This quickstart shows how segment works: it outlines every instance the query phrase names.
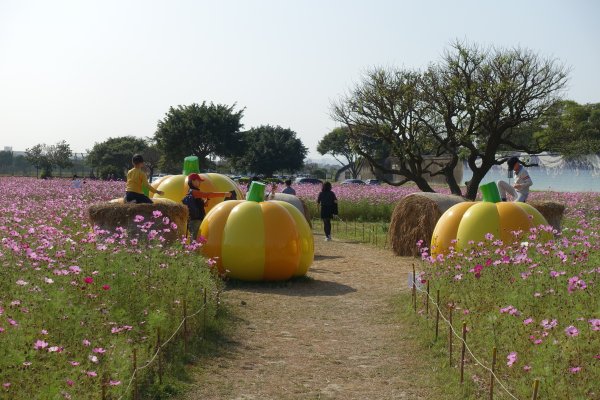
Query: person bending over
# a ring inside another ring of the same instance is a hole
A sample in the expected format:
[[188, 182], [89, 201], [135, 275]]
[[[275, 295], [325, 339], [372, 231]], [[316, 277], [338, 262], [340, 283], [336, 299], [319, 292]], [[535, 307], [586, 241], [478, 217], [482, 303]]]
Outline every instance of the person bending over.
[[205, 180], [198, 173], [193, 173], [188, 176], [188, 183], [189, 189], [188, 193], [182, 202], [188, 207], [189, 214], [188, 221], [188, 231], [190, 235], [190, 240], [196, 240], [200, 226], [206, 214], [205, 208], [209, 198], [227, 198], [231, 196], [232, 192], [203, 192], [199, 189], [201, 182]]
[[130, 202], [141, 203], [153, 203], [149, 197], [145, 195], [143, 189], [146, 188], [151, 192], [161, 195], [163, 194], [163, 192], [155, 189], [149, 184], [146, 174], [142, 169], [144, 166], [144, 160], [142, 155], [137, 154], [133, 156], [132, 161], [134, 168], [130, 169], [127, 174], [127, 178], [125, 200], [126, 203]]
[[508, 182], [501, 180], [497, 182], [498, 187], [502, 201], [507, 201], [507, 195], [510, 195], [513, 201], [520, 202], [526, 202], [529, 194], [529, 189], [534, 184], [526, 169], [517, 157], [512, 157], [507, 160], [508, 169], [514, 171], [515, 178], [515, 182], [512, 187]]

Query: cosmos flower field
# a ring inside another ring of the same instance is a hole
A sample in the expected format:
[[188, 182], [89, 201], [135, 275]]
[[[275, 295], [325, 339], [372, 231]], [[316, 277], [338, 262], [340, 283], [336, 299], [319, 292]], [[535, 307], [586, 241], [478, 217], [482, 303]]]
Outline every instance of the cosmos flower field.
[[[0, 398], [20, 399], [51, 398], [79, 399], [96, 398], [105, 390], [108, 398], [121, 398], [131, 377], [133, 348], [137, 350], [140, 364], [150, 358], [155, 348], [157, 331], [164, 335], [174, 331], [181, 321], [184, 300], [191, 312], [200, 307], [203, 288], [214, 294], [220, 283], [194, 249], [182, 243], [167, 247], [161, 242], [161, 233], [174, 227], [161, 215], [138, 223], [145, 226], [149, 241], [142, 243], [122, 232], [96, 232], [87, 220], [86, 210], [90, 204], [122, 196], [123, 182], [88, 181], [81, 189], [72, 189], [68, 180], [41, 181], [30, 178], [0, 178]], [[487, 361], [493, 345], [498, 348], [498, 374], [519, 398], [528, 398], [533, 378], [541, 379], [541, 398], [573, 399], [600, 398], [600, 236], [598, 230], [600, 204], [597, 193], [532, 193], [532, 198], [559, 201], [567, 205], [566, 229], [554, 240], [543, 244], [537, 240], [539, 232], [524, 232], [517, 245], [507, 246], [491, 238], [471, 252], [431, 261], [425, 254], [424, 270], [433, 290], [440, 289], [444, 305], [453, 303], [457, 330], [465, 320], [469, 328], [469, 343], [475, 353]], [[388, 221], [396, 201], [418, 189], [409, 187], [335, 185], [334, 190], [340, 202], [340, 215], [344, 220]], [[312, 208], [321, 187], [308, 185], [294, 187]], [[468, 381], [476, 394], [487, 377], [480, 369], [471, 368]], [[177, 341], [166, 350], [171, 362], [181, 356], [181, 341]], [[425, 337], [431, 337], [431, 326], [424, 322], [415, 327]], [[154, 369], [139, 379], [155, 380]]]
[[[202, 306], [203, 288], [214, 294], [218, 284], [204, 261], [192, 248], [179, 244], [165, 248], [160, 238], [165, 229], [173, 229], [169, 220], [158, 214], [153, 221], [142, 221], [151, 240], [145, 243], [120, 231], [111, 233], [94, 231], [87, 221], [86, 210], [91, 203], [121, 196], [123, 182], [87, 182], [82, 189], [72, 189], [68, 180], [45, 181], [28, 178], [0, 178], [0, 398], [21, 399], [75, 399], [100, 398], [103, 389], [108, 398], [118, 398], [124, 394], [131, 375], [133, 348], [137, 351], [139, 366], [149, 359], [155, 348], [158, 331], [164, 336], [174, 331], [182, 319], [182, 302], [187, 301], [190, 312]], [[175, 343], [164, 349], [167, 354], [182, 353]], [[148, 374], [140, 374], [140, 380], [153, 378]]]

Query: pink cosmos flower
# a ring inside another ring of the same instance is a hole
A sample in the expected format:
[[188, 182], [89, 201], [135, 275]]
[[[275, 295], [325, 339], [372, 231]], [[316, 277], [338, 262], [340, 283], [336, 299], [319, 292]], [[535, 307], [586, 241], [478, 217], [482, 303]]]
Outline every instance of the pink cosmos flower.
[[163, 215], [161, 211], [157, 210], [155, 210], [154, 212], [153, 210], [153, 214], [152, 212], [154, 218], [159, 218]]
[[587, 322], [589, 322], [593, 331], [600, 331], [600, 319], [591, 319]]
[[517, 361], [518, 360], [518, 356], [516, 352], [512, 352], [508, 354], [507, 359], [507, 365], [508, 367], [512, 367]]
[[69, 364], [73, 366], [79, 366], [80, 364], [79, 362], [75, 361], [69, 361]]
[[98, 363], [98, 361], [99, 361], [97, 356], [93, 355], [89, 355], [88, 358], [92, 363]]
[[66, 383], [68, 386], [72, 386], [74, 385], [74, 381], [69, 379], [68, 380], [67, 378]]
[[86, 374], [87, 376], [92, 377], [96, 377], [97, 375], [98, 374], [94, 371], [87, 371]]
[[523, 323], [524, 325], [528, 325], [532, 323], [533, 321], [533, 319], [532, 318], [528, 318], [524, 320]]
[[109, 383], [110, 386], [117, 386], [121, 384], [121, 381], [115, 380], [110, 380]]
[[581, 367], [577, 366], [575, 367], [573, 367], [569, 368], [569, 372], [573, 374], [575, 374], [581, 371]]
[[85, 339], [82, 342], [83, 345], [87, 347], [91, 345], [91, 342], [89, 340]]
[[34, 344], [34, 349], [36, 350], [45, 349], [47, 346], [48, 348], [48, 343], [42, 340], [40, 340], [38, 339]]
[[103, 354], [107, 351], [103, 348], [99, 347], [100, 348], [94, 348], [93, 351], [94, 353]]
[[92, 279], [94, 278], [87, 276], [89, 277], [86, 277], [84, 278], [84, 282], [87, 284], [92, 284], [94, 280]]
[[540, 325], [545, 329], [550, 330], [548, 329], [552, 329], [558, 325], [557, 320], [555, 319], [553, 319], [550, 321], [546, 319], [544, 320], [542, 320]]
[[527, 372], [531, 371], [532, 367], [531, 369], [531, 366], [527, 365], [526, 364], [523, 368], [524, 371]]
[[567, 327], [565, 330], [566, 335], [571, 337], [575, 337], [579, 335], [579, 331], [576, 327], [571, 325], [572, 326]]
[[4, 384], [3, 382], [3, 387], [7, 389], [11, 386], [11, 383], [9, 382], [5, 382]]
[[108, 285], [103, 285], [102, 288], [105, 292], [106, 291], [110, 290], [110, 286]]
[[26, 361], [21, 364], [26, 367], [33, 365], [32, 364], [32, 362]]
[[24, 286], [28, 284], [29, 283], [21, 279], [20, 279], [16, 281], [16, 284], [19, 286]]
[[42, 329], [41, 332], [42, 335], [48, 335], [48, 331], [44, 329]]
[[71, 266], [69, 267], [69, 271], [70, 271], [75, 274], [79, 274], [81, 272], [81, 268], [78, 266]]
[[143, 221], [144, 221], [144, 216], [140, 215], [136, 215], [134, 218], [134, 222], [139, 223]]
[[53, 346], [48, 348], [48, 352], [52, 353], [55, 352], [60, 352], [58, 353], [62, 352], [62, 348], [57, 346]]

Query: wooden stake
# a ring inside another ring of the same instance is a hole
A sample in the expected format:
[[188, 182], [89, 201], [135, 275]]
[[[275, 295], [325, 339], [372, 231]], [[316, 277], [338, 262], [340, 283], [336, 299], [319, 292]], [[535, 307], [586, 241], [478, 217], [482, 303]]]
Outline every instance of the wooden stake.
[[430, 282], [431, 281], [427, 280], [426, 295], [426, 312], [427, 318], [429, 315], [429, 305], [430, 287]]
[[203, 290], [203, 325], [202, 327], [203, 331], [202, 336], [202, 340], [204, 340], [206, 332], [206, 317], [207, 309], [206, 311], [207, 303], [207, 290], [205, 287]]
[[464, 367], [465, 359], [466, 347], [466, 343], [467, 327], [466, 322], [463, 322], [462, 331], [462, 345], [461, 354], [460, 375], [460, 384], [464, 384]]
[[373, 228], [373, 232], [375, 241], [375, 246], [377, 246], [378, 242], [377, 233], [377, 231], [374, 224]]
[[453, 343], [453, 333], [452, 326], [453, 328], [452, 321], [453, 308], [451, 304], [449, 307], [449, 331], [448, 336], [449, 334], [448, 341], [449, 359], [449, 363], [450, 367], [452, 367], [452, 363]]
[[439, 331], [439, 323], [440, 311], [439, 307], [440, 303], [440, 291], [441, 290], [437, 289], [436, 304], [437, 304], [436, 309], [436, 313], [435, 332], [435, 339], [437, 342]]
[[533, 387], [533, 391], [532, 400], [537, 400], [538, 393], [539, 387], [539, 381], [537, 378], [534, 382]]
[[184, 354], [187, 354], [187, 341], [188, 337], [187, 316], [187, 303], [185, 299], [183, 301], [183, 329], [184, 349]]
[[108, 382], [108, 380], [106, 374], [104, 374], [102, 379], [101, 380], [101, 398], [102, 400], [106, 400], [106, 386]]
[[158, 365], [158, 370], [159, 384], [163, 385], [162, 384], [162, 377], [163, 373], [162, 368], [161, 351], [161, 343], [160, 328], [157, 328], [157, 335], [156, 352], [158, 353], [157, 357]]
[[412, 277], [413, 277], [412, 294], [413, 306], [415, 313], [417, 310], [416, 289], [416, 283], [415, 266], [413, 262], [412, 267], [413, 274]]
[[220, 304], [220, 291], [221, 290], [217, 289], [216, 298], [216, 306], [215, 317], [218, 317]]
[[489, 400], [493, 400], [493, 396], [495, 380], [494, 374], [497, 355], [497, 348], [493, 346], [492, 362], [491, 366], [490, 381], [489, 396]]
[[137, 367], [137, 350], [135, 347], [133, 350], [133, 361], [132, 359], [133, 365], [133, 393], [133, 400], [137, 400], [138, 399], [137, 386], [137, 373], [136, 375]]
[[365, 242], [365, 229], [364, 220], [362, 223], [362, 242]]

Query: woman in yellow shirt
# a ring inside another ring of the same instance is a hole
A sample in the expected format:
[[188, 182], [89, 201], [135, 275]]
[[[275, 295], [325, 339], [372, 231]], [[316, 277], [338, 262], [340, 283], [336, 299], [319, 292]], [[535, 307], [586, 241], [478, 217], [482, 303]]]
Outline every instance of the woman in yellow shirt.
[[142, 169], [144, 166], [144, 161], [142, 156], [138, 154], [133, 156], [132, 161], [134, 168], [130, 169], [127, 174], [126, 192], [125, 197], [125, 202], [146, 203], [152, 203], [152, 200], [144, 194], [143, 189], [147, 187], [149, 191], [161, 195], [164, 193], [153, 188], [149, 183], [146, 175]]

